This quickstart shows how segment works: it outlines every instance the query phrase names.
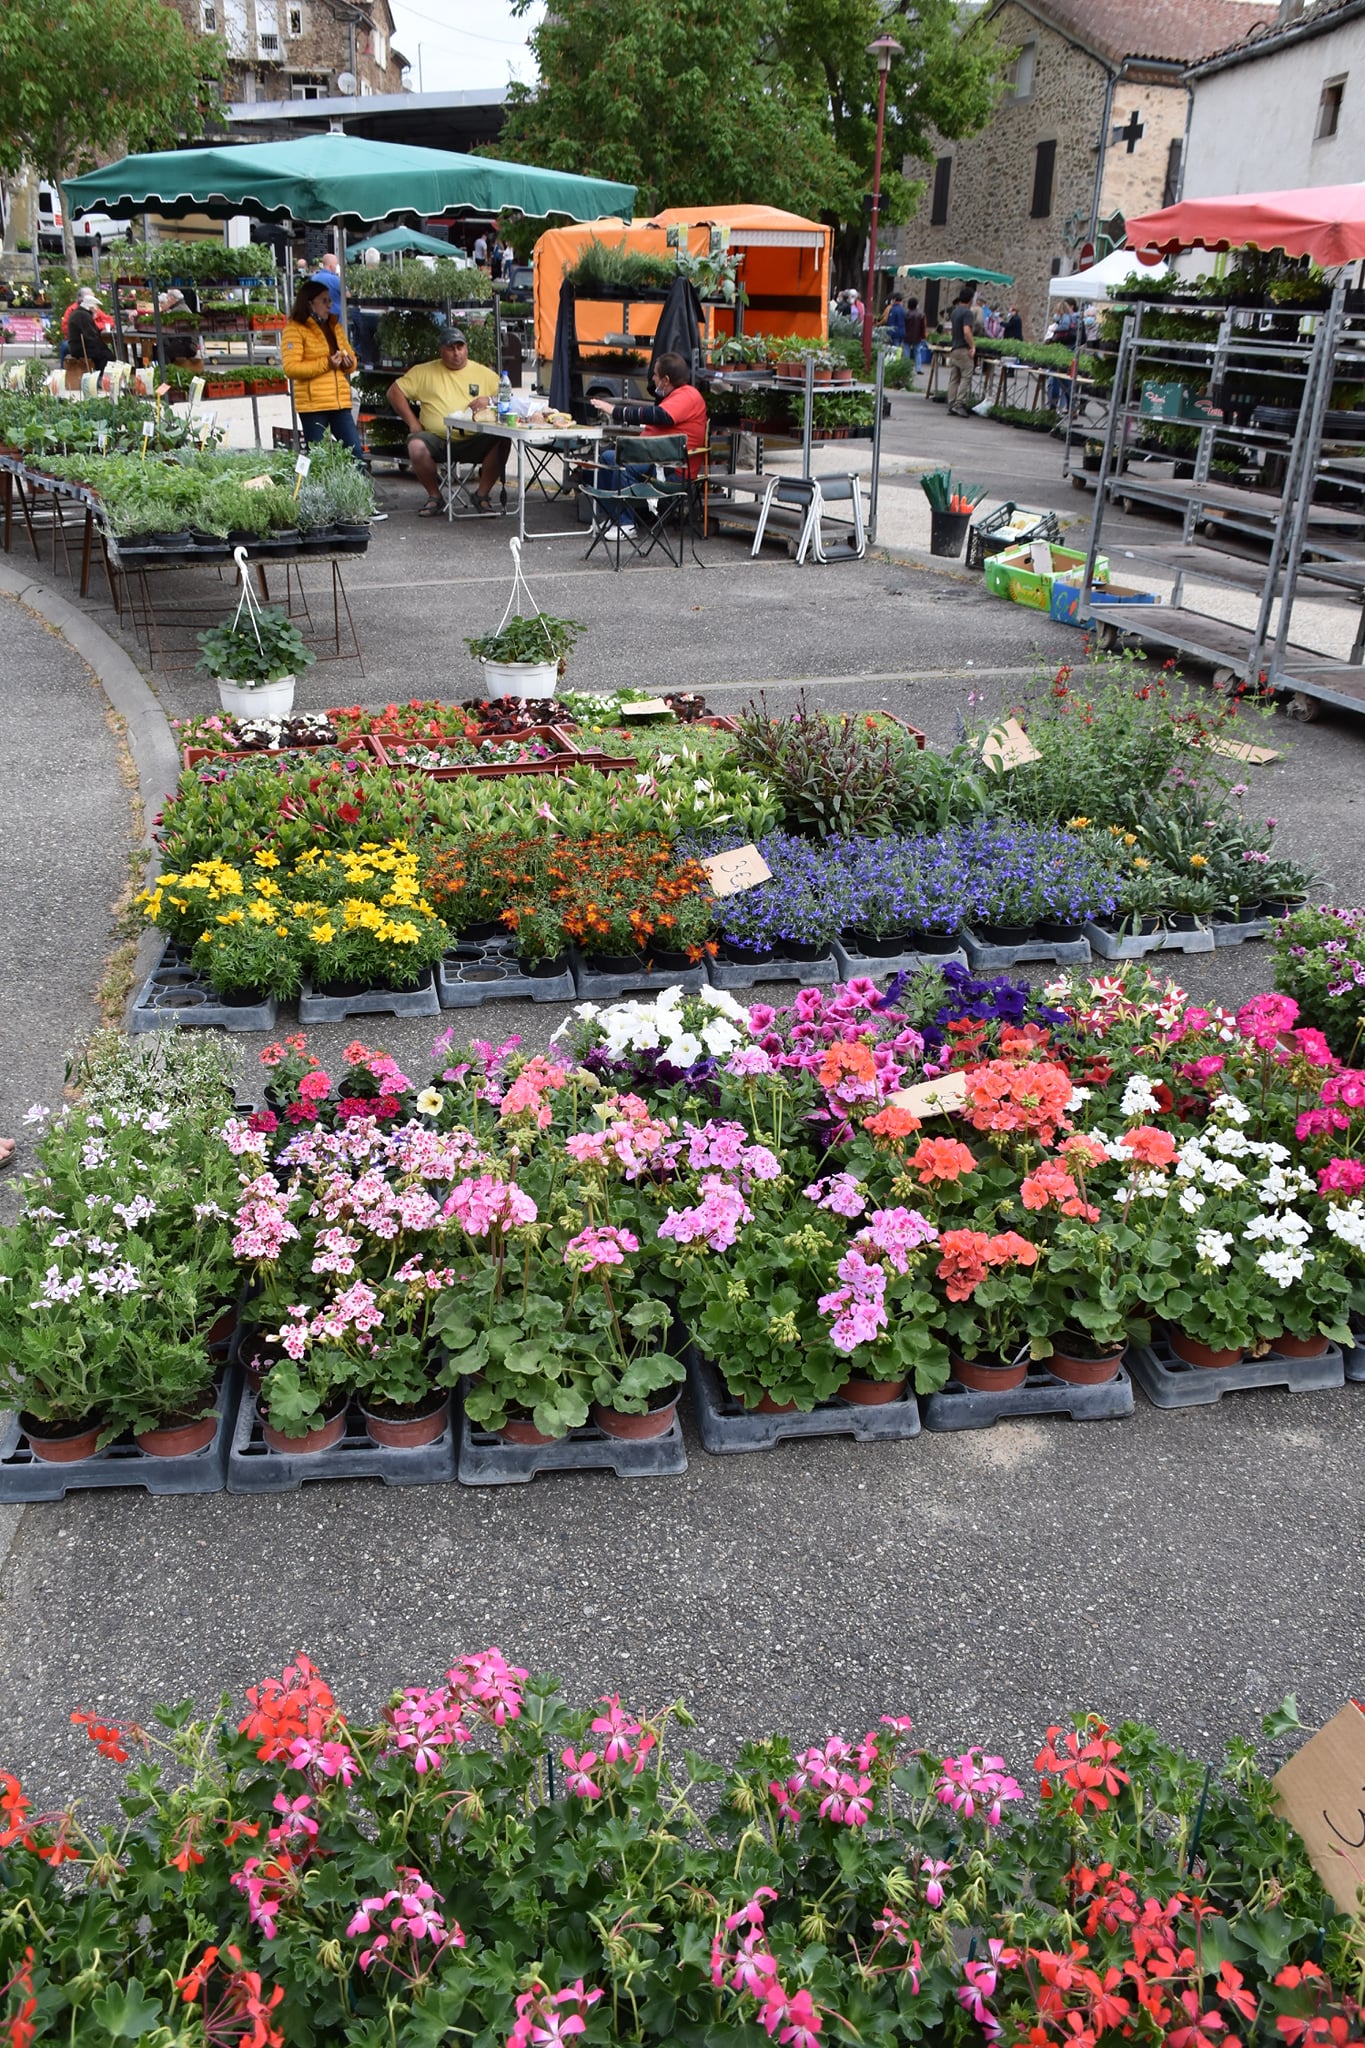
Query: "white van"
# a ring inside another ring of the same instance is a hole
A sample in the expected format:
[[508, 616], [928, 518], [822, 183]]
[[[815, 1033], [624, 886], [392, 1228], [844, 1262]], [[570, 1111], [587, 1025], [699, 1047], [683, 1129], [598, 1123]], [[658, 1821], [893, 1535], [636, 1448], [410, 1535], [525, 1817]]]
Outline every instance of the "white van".
[[[102, 244], [130, 233], [130, 222], [116, 220], [104, 213], [84, 213], [76, 216], [73, 223], [77, 253], [88, 254], [95, 240]], [[63, 221], [62, 198], [59, 188], [43, 182], [38, 188], [39, 248], [61, 250]]]

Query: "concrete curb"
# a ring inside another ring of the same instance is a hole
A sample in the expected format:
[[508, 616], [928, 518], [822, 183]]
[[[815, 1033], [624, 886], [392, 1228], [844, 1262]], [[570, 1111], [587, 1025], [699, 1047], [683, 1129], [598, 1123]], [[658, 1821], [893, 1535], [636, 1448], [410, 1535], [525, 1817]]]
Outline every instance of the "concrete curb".
[[[122, 717], [137, 778], [144, 819], [142, 846], [154, 850], [155, 823], [167, 796], [175, 790], [180, 772], [180, 758], [164, 711], [154, 691], [130, 656], [96, 621], [43, 580], [26, 574], [8, 560], [0, 560], [0, 594], [10, 596], [55, 629], [93, 672], [113, 709]], [[128, 1010], [163, 950], [164, 936], [153, 928], [139, 937]]]

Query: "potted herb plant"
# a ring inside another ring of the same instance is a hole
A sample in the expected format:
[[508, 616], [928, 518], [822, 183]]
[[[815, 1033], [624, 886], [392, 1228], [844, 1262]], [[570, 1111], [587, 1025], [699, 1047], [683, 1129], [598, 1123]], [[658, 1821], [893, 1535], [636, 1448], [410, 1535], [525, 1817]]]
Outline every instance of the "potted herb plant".
[[537, 612], [533, 616], [509, 618], [496, 632], [465, 639], [467, 647], [484, 669], [487, 693], [491, 696], [553, 697], [577, 637], [584, 627], [579, 623]]
[[197, 636], [202, 653], [201, 665], [217, 682], [222, 710], [241, 716], [288, 717], [292, 711], [297, 670], [311, 665], [316, 659], [295, 624], [280, 609], [251, 604], [241, 609], [232, 619]]

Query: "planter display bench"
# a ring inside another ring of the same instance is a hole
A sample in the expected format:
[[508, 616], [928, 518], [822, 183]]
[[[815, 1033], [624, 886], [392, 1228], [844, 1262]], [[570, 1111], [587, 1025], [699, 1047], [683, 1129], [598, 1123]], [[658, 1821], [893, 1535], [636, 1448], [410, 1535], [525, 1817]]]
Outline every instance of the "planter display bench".
[[955, 945], [951, 950], [943, 952], [924, 952], [909, 949], [890, 956], [858, 954], [842, 941], [835, 941], [834, 950], [841, 981], [857, 976], [875, 979], [892, 976], [903, 972], [914, 973], [925, 967], [941, 967], [951, 963], [967, 967], [969, 963], [965, 943]]
[[328, 995], [316, 990], [305, 980], [298, 1002], [299, 1021], [305, 1025], [344, 1021], [353, 1017], [380, 1015], [405, 1016], [435, 1016], [441, 1008], [433, 972], [429, 969], [416, 989], [405, 991], [374, 989], [360, 991], [353, 995]]
[[923, 1399], [923, 1427], [932, 1432], [950, 1432], [986, 1428], [1002, 1420], [1064, 1414], [1076, 1421], [1122, 1419], [1132, 1414], [1134, 1407], [1133, 1381], [1122, 1366], [1114, 1378], [1099, 1385], [1083, 1386], [1063, 1381], [1041, 1367], [1033, 1369], [1021, 1386], [995, 1393], [972, 1390], [951, 1379], [946, 1387]]
[[1086, 965], [1092, 958], [1089, 940], [1084, 936], [1072, 941], [1033, 939], [1014, 946], [993, 944], [967, 929], [962, 936], [968, 963], [972, 969], [991, 973], [1009, 971], [1018, 966], [1034, 963], [1055, 964], [1059, 966]]
[[714, 1456], [770, 1449], [782, 1441], [848, 1435], [860, 1442], [906, 1441], [920, 1434], [920, 1411], [915, 1395], [908, 1391], [888, 1403], [871, 1406], [837, 1398], [805, 1411], [768, 1414], [749, 1409], [728, 1392], [717, 1368], [692, 1343], [687, 1350], [688, 1378], [697, 1413], [703, 1447]]
[[610, 1002], [635, 994], [654, 996], [675, 985], [693, 993], [708, 984], [708, 971], [705, 962], [680, 970], [649, 970], [642, 965], [638, 970], [623, 972], [599, 972], [589, 966], [586, 956], [574, 951], [571, 957], [577, 995], [580, 999]]
[[1174, 951], [1190, 954], [1212, 953], [1215, 949], [1215, 938], [1212, 929], [1185, 931], [1160, 930], [1149, 934], [1140, 933], [1120, 935], [1109, 932], [1097, 924], [1087, 923], [1086, 931], [1089, 942], [1099, 957], [1110, 960], [1137, 960], [1160, 951]]
[[831, 946], [821, 958], [813, 961], [802, 961], [771, 955], [758, 962], [737, 962], [718, 957], [709, 960], [709, 972], [712, 985], [725, 990], [748, 990], [761, 983], [782, 982], [798, 982], [805, 987], [833, 984], [840, 977], [841, 963], [837, 946]]

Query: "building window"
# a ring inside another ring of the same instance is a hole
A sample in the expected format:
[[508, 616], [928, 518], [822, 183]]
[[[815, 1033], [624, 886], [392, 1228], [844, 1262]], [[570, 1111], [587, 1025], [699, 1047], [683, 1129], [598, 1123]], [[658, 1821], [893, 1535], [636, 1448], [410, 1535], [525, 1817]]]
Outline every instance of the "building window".
[[383, 32], [376, 30], [373, 36], [373, 57], [376, 67], [382, 71], [387, 66], [388, 56], [387, 35]]
[[202, 29], [205, 34], [215, 34], [217, 27], [216, 8], [206, 0], [201, 9], [201, 21]]
[[326, 97], [326, 88], [323, 84], [313, 81], [294, 80], [290, 86], [290, 97], [294, 100], [318, 100]]
[[280, 53], [280, 41], [278, 33], [260, 33], [258, 39], [259, 53], [262, 58], [277, 58]]
[[1033, 95], [1038, 43], [1034, 41], [1023, 45], [1012, 63], [1004, 73], [1010, 97], [1016, 100], [1028, 100]]
[[1179, 196], [1183, 146], [1183, 142], [1179, 137], [1169, 142], [1166, 171], [1161, 202], [1162, 208], [1175, 204]]
[[931, 203], [930, 223], [935, 226], [947, 223], [952, 162], [951, 157], [946, 156], [938, 159], [935, 166]]
[[925, 295], [925, 317], [927, 326], [931, 329], [937, 327], [940, 315], [941, 281], [937, 279], [927, 280]]
[[1034, 176], [1030, 215], [1034, 218], [1046, 218], [1051, 216], [1056, 149], [1056, 140], [1039, 142], [1036, 147]]
[[1346, 77], [1328, 81], [1323, 85], [1320, 98], [1315, 140], [1332, 139], [1338, 133], [1343, 103]]
[[303, 7], [292, 6], [287, 9], [287, 34], [292, 38], [302, 37], [303, 32]]

